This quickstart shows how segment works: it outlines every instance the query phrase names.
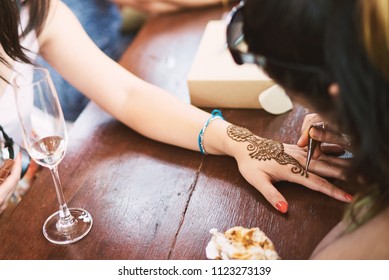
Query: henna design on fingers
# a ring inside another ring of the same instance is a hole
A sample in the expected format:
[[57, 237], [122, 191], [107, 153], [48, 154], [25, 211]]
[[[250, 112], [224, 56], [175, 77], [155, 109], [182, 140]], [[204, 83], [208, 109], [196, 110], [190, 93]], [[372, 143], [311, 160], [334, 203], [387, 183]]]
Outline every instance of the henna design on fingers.
[[249, 155], [251, 158], [256, 159], [260, 161], [264, 161], [273, 159], [281, 165], [286, 165], [290, 164], [294, 166], [290, 170], [295, 174], [299, 174], [308, 178], [308, 174], [297, 160], [288, 154], [284, 152], [284, 145], [280, 142], [259, 137], [255, 135], [249, 130], [245, 128], [239, 127], [234, 125], [230, 125], [227, 129], [227, 135], [232, 139], [238, 142], [248, 142], [247, 150], [250, 152]]

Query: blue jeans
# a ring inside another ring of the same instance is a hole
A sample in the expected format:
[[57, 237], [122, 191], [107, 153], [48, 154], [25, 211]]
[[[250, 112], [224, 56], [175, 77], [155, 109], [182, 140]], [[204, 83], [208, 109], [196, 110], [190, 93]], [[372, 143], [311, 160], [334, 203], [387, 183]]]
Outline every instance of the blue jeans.
[[[122, 21], [119, 8], [108, 0], [62, 0], [74, 13], [90, 37], [101, 50], [114, 60], [118, 60], [129, 44], [134, 34], [121, 34], [121, 27]], [[44, 59], [39, 57], [37, 63], [49, 69], [58, 93], [61, 104], [64, 114], [66, 120], [71, 121], [75, 121], [89, 101], [88, 98], [74, 88], [57, 73]]]

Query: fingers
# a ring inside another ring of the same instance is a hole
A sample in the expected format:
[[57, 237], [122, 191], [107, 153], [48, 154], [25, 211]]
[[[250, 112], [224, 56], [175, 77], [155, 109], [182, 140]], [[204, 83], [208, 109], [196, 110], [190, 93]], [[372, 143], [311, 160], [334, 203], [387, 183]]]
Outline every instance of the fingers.
[[314, 150], [312, 158], [315, 159], [317, 159], [322, 155], [321, 144], [319, 141], [318, 146], [317, 144]]
[[6, 209], [9, 200], [16, 188], [20, 178], [21, 170], [21, 154], [19, 153], [8, 176], [0, 186], [0, 213], [4, 211]]
[[300, 147], [306, 147], [309, 141], [308, 132], [310, 137], [320, 143], [316, 146], [314, 150], [313, 157], [315, 159], [319, 158], [323, 154], [342, 155], [347, 147], [348, 149], [350, 145], [349, 141], [345, 135], [332, 131], [320, 129], [313, 127], [303, 133], [303, 134], [298, 141], [297, 144]]
[[[331, 155], [321, 154], [318, 157], [314, 155], [311, 161], [309, 168], [309, 172], [313, 172], [321, 176], [334, 178], [338, 179], [345, 180], [344, 172], [346, 168], [350, 166], [350, 159], [339, 158]], [[307, 154], [307, 151], [296, 146], [297, 145], [292, 145], [284, 144], [285, 152], [290, 155], [294, 157], [301, 165], [305, 167]]]
[[319, 127], [314, 127], [313, 125], [320, 123], [324, 120], [317, 114], [309, 114], [305, 116], [302, 126], [302, 134], [297, 143], [298, 146], [303, 147], [308, 146], [308, 140], [309, 136], [315, 140], [321, 142], [336, 144], [341, 146], [345, 148], [349, 146], [349, 141], [345, 135], [338, 133], [333, 129], [326, 124], [326, 129]]
[[328, 155], [339, 156], [345, 153], [345, 149], [344, 148], [340, 146], [335, 144], [331, 144], [323, 143], [320, 147], [322, 153]]
[[302, 134], [296, 144], [300, 147], [306, 147], [308, 144], [309, 139], [308, 134], [309, 128], [307, 129], [303, 131], [302, 130]]
[[328, 130], [324, 130], [313, 127], [309, 132], [310, 133], [309, 135], [314, 139], [318, 141], [327, 143], [336, 144], [344, 148], [348, 146], [349, 144], [346, 137], [342, 134], [332, 131]]
[[322, 121], [321, 117], [319, 115], [315, 114], [307, 114], [304, 118], [301, 130], [302, 134], [300, 138], [297, 143], [298, 146], [303, 147], [307, 146], [308, 144], [308, 132], [310, 127], [315, 123]]
[[322, 155], [326, 155], [339, 156], [343, 155], [345, 153], [345, 149], [344, 148], [340, 146], [335, 144], [322, 143], [318, 142], [320, 143], [315, 147], [312, 158], [315, 159], [319, 159]]
[[309, 172], [313, 172], [323, 177], [328, 177], [342, 180], [346, 181], [345, 171], [350, 165], [351, 161], [350, 159], [340, 158], [332, 155], [322, 154], [317, 158], [313, 158], [309, 167]]
[[309, 188], [310, 189], [320, 192], [336, 199], [345, 202], [349, 202], [352, 200], [352, 196], [341, 189], [332, 184], [325, 179], [313, 173], [309, 173], [309, 177], [307, 178], [298, 175], [293, 177], [294, 179], [293, 183], [294, 182], [305, 186]]
[[254, 180], [252, 182], [248, 182], [251, 184], [261, 193], [272, 206], [282, 213], [286, 213], [288, 210], [288, 204], [286, 200], [277, 189], [276, 189], [267, 176], [256, 176]]
[[322, 121], [322, 118], [317, 114], [313, 113], [311, 114], [307, 114], [304, 118], [302, 126], [302, 132], [307, 131], [312, 124]]
[[319, 159], [313, 161], [323, 162], [321, 163], [328, 165], [333, 165], [342, 169], [343, 170], [349, 167], [351, 167], [350, 166], [352, 159], [348, 158], [343, 158], [335, 157], [331, 155], [327, 155], [323, 154]]
[[349, 163], [350, 162], [344, 162], [346, 163], [334, 161], [333, 162], [330, 158], [328, 161], [322, 160], [315, 160], [311, 161], [311, 163], [309, 167], [309, 177], [312, 172], [318, 175], [323, 177], [339, 179], [345, 181], [346, 177], [344, 172], [345, 168]]

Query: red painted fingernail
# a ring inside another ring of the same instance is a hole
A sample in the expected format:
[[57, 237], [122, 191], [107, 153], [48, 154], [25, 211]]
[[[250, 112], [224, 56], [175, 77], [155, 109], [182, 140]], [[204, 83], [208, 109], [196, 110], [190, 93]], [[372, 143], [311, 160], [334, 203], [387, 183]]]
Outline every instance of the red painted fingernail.
[[350, 201], [352, 201], [353, 197], [352, 195], [346, 193], [345, 196], [346, 199]]
[[288, 204], [285, 202], [283, 201], [281, 201], [276, 204], [276, 208], [282, 213], [286, 213], [288, 210]]

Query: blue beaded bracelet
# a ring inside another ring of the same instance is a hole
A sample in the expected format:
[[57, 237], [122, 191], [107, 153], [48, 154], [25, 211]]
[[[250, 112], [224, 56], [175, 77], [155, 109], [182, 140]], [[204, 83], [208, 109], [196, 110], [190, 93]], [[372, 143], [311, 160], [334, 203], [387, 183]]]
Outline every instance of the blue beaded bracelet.
[[220, 119], [224, 120], [224, 118], [221, 111], [217, 109], [216, 109], [212, 111], [212, 115], [204, 124], [201, 130], [200, 131], [198, 138], [198, 143], [199, 149], [202, 154], [206, 155], [207, 153], [204, 147], [204, 137], [205, 131], [210, 123], [214, 120], [216, 119]]

